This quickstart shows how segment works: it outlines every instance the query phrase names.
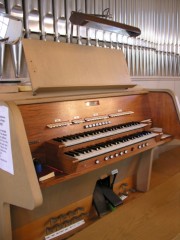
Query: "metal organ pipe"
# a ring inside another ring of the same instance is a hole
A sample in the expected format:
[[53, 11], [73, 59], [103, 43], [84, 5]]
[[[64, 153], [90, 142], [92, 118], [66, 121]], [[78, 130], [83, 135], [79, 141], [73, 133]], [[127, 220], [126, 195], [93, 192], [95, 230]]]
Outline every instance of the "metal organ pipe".
[[[39, 39], [46, 40], [64, 41], [69, 42], [71, 36], [74, 43], [83, 44], [105, 47], [109, 47], [123, 50], [132, 76], [163, 76], [167, 77], [174, 76], [180, 76], [180, 71], [178, 67], [180, 62], [180, 32], [179, 34], [180, 19], [179, 15], [180, 9], [180, 4], [179, 0], [174, 0], [170, 1], [166, 0], [113, 0], [96, 0], [92, 1], [82, 0], [30, 0], [22, 1], [8, 0], [4, 1], [0, 0], [1, 7], [0, 11], [18, 16], [23, 19], [25, 32], [24, 37], [31, 38], [38, 36], [40, 30], [41, 35]], [[101, 15], [106, 8], [108, 8], [113, 20], [119, 22], [135, 26], [141, 29], [142, 34], [137, 39], [129, 38], [115, 34], [111, 34], [105, 31], [96, 30], [89, 28], [74, 26], [72, 37], [71, 25], [69, 19], [72, 11], [80, 11], [84, 13]], [[12, 53], [15, 70], [15, 76], [19, 78], [21, 70], [20, 68], [21, 62], [21, 44], [12, 47]], [[2, 42], [0, 48], [1, 53], [0, 70], [3, 75], [3, 54], [5, 50], [5, 46]]]

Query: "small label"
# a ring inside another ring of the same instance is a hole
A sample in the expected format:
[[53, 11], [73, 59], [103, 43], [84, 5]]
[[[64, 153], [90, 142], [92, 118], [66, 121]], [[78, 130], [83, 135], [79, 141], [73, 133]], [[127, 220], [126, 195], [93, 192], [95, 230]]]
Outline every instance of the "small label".
[[71, 225], [60, 230], [46, 236], [45, 235], [45, 240], [48, 240], [53, 239], [70, 231], [84, 224], [85, 222], [86, 221], [82, 220], [80, 221], [79, 221]]
[[118, 173], [118, 169], [115, 169], [111, 171], [112, 176], [113, 175]]
[[122, 194], [119, 198], [123, 201], [129, 196], [125, 195]]
[[89, 101], [85, 102], [85, 105], [88, 106], [96, 106], [100, 105], [100, 103], [97, 99], [97, 102], [96, 100], [94, 101]]

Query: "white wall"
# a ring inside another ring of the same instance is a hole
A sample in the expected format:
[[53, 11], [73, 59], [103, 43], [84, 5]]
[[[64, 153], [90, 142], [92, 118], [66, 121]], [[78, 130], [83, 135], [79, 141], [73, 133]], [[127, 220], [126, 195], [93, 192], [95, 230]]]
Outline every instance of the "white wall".
[[180, 101], [180, 77], [131, 77], [131, 78], [133, 82], [134, 83], [141, 86], [145, 88], [156, 89], [169, 89], [173, 91]]

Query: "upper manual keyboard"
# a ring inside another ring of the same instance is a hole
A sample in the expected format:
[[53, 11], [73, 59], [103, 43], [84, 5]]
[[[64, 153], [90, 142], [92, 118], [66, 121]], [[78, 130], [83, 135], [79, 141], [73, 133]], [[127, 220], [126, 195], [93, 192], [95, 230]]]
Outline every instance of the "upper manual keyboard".
[[106, 137], [111, 136], [122, 133], [127, 132], [145, 127], [146, 125], [147, 127], [147, 123], [135, 122], [128, 122], [130, 123], [121, 124], [110, 127], [108, 127], [96, 130], [79, 133], [72, 135], [65, 136], [60, 138], [59, 137], [52, 140], [54, 140], [63, 143], [66, 147], [75, 145], [86, 142], [102, 138]]

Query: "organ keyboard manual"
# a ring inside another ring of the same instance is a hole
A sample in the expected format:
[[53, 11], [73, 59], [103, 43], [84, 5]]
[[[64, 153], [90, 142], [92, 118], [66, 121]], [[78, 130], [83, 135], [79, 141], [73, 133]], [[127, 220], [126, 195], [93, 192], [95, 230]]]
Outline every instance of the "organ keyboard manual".
[[[120, 197], [122, 187], [139, 191], [148, 191], [151, 177], [151, 169], [154, 156], [179, 143], [180, 134], [179, 121], [180, 117], [177, 99], [172, 92], [165, 90], [148, 90], [137, 86], [131, 81], [125, 59], [121, 50], [109, 49], [63, 43], [24, 39], [23, 46], [33, 91], [5, 94], [1, 94], [0, 113], [1, 124], [0, 129], [1, 142], [0, 149], [1, 153], [0, 174], [1, 184], [0, 193], [1, 197], [0, 212], [0, 239], [27, 240], [66, 239], [96, 221], [103, 215], [107, 214], [116, 207], [121, 208], [122, 204]], [[39, 183], [38, 174], [43, 175], [43, 166], [54, 174]], [[9, 154], [9, 158], [3, 155], [4, 151]], [[124, 196], [129, 197], [124, 192]]]

